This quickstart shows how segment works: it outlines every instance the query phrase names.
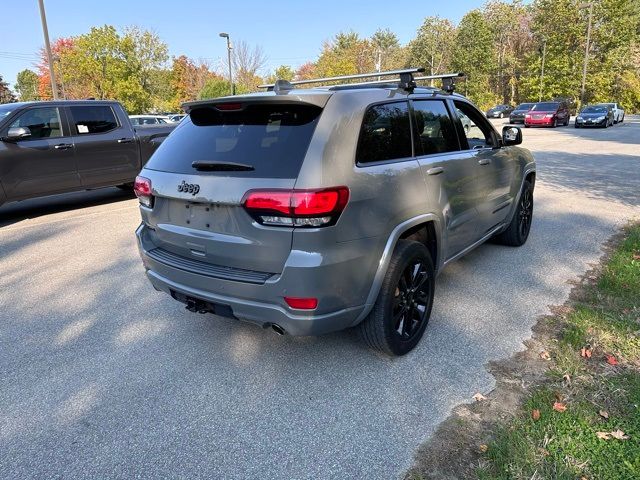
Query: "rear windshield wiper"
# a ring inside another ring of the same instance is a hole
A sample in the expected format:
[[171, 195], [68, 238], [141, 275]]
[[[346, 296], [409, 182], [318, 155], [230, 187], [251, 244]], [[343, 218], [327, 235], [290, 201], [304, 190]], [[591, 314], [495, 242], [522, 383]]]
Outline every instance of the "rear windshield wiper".
[[202, 160], [192, 162], [192, 167], [199, 171], [252, 171], [256, 169], [253, 166], [246, 164], [232, 162], [212, 161], [206, 161]]

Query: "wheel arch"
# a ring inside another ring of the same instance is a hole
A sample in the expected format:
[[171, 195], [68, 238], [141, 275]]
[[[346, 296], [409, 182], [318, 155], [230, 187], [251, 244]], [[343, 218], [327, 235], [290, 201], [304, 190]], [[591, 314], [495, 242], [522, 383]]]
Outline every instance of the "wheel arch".
[[378, 295], [383, 281], [388, 269], [391, 257], [398, 241], [402, 239], [412, 239], [423, 242], [431, 254], [434, 265], [436, 271], [436, 275], [442, 265], [441, 259], [442, 245], [442, 231], [440, 218], [435, 214], [430, 213], [416, 216], [406, 220], [395, 227], [390, 234], [380, 259], [364, 308], [353, 324], [354, 326], [361, 322], [371, 311]]

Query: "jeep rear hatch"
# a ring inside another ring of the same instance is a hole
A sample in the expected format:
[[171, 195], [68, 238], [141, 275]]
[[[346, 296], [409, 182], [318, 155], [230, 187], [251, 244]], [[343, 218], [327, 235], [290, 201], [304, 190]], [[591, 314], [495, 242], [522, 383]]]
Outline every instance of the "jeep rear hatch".
[[190, 115], [162, 144], [141, 173], [150, 179], [153, 196], [153, 208], [143, 213], [152, 229], [151, 238], [160, 251], [216, 266], [253, 272], [281, 273], [290, 252], [293, 228], [289, 226], [275, 226], [261, 225], [242, 204], [248, 191], [271, 189], [286, 191], [293, 189], [322, 108], [314, 104], [295, 102], [249, 102], [234, 99], [224, 102], [201, 103], [190, 108]]

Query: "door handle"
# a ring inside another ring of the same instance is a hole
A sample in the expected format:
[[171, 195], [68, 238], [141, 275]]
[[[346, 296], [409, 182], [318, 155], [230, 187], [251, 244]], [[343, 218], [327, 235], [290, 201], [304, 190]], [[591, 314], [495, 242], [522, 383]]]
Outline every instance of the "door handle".
[[64, 144], [59, 144], [54, 146], [55, 149], [62, 150], [68, 149], [73, 147], [73, 145], [71, 144], [66, 144], [62, 143]]
[[428, 175], [436, 175], [440, 174], [444, 172], [444, 168], [442, 167], [434, 167], [427, 170], [427, 172]]
[[128, 143], [134, 142], [132, 141], [135, 139], [131, 138], [122, 138], [117, 140], [117, 142], [121, 144]]
[[488, 165], [492, 162], [491, 161], [490, 159], [483, 158], [485, 159], [481, 159], [477, 162], [481, 165]]

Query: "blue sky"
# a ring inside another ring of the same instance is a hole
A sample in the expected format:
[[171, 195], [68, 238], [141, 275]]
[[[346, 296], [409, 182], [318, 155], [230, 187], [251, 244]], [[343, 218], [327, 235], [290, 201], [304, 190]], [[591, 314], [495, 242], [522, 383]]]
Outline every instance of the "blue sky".
[[[130, 25], [135, 25], [155, 31], [169, 47], [170, 54], [207, 59], [215, 69], [226, 55], [224, 40], [218, 36], [218, 32], [227, 31], [233, 40], [243, 40], [252, 45], [261, 44], [268, 59], [268, 70], [284, 63], [295, 67], [318, 56], [324, 41], [330, 39], [336, 32], [352, 30], [363, 36], [369, 36], [379, 28], [389, 28], [396, 33], [403, 44], [412, 39], [425, 16], [439, 15], [457, 23], [468, 10], [482, 6], [483, 0], [434, 1], [398, 0], [389, 1], [325, 0], [307, 3], [303, 0], [245, 1], [193, 0], [99, 0], [45, 0], [50, 39], [77, 35], [87, 32], [91, 26], [110, 24], [120, 28]], [[12, 85], [19, 70], [33, 67], [37, 52], [43, 43], [37, 0], [10, 1], [10, 15], [4, 16], [0, 30], [0, 74]]]

